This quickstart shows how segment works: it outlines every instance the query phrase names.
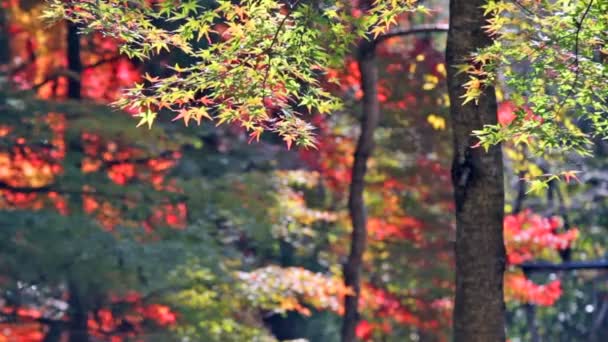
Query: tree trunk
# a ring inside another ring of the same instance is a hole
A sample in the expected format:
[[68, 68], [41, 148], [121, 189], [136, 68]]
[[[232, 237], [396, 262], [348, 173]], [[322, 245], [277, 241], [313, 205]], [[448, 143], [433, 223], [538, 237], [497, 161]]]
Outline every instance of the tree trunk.
[[[9, 25], [9, 21], [7, 17], [6, 12], [4, 8], [0, 8], [0, 66], [7, 66], [10, 62], [10, 40], [8, 31]], [[4, 86], [6, 81], [5, 79], [2, 79], [0, 85], [0, 86]], [[0, 70], [3, 74], [4, 74], [4, 70]], [[0, 76], [4, 77], [4, 75]]]
[[72, 74], [68, 78], [68, 98], [73, 99], [81, 99], [81, 82], [80, 78], [83, 70], [80, 53], [80, 37], [78, 33], [78, 27], [76, 24], [68, 22], [67, 25], [67, 52], [68, 70], [72, 72], [73, 75], [78, 75], [78, 79], [74, 78]]
[[358, 61], [361, 78], [361, 85], [363, 94], [362, 107], [361, 130], [355, 153], [348, 202], [348, 207], [352, 225], [352, 229], [350, 253], [344, 267], [344, 277], [345, 285], [351, 287], [353, 291], [353, 295], [345, 297], [345, 309], [342, 330], [342, 342], [348, 342], [356, 341], [355, 329], [359, 319], [358, 304], [360, 293], [360, 284], [362, 260], [366, 245], [367, 233], [367, 223], [366, 210], [363, 197], [367, 167], [367, 162], [374, 148], [373, 132], [378, 124], [380, 114], [377, 90], [378, 74], [375, 60], [374, 43], [370, 41], [363, 41], [358, 48]]
[[[67, 22], [67, 52], [68, 70], [74, 75], [70, 75], [68, 79], [68, 87], [67, 96], [71, 99], [81, 99], [81, 82], [80, 78], [82, 74], [83, 68], [80, 54], [81, 48], [77, 25], [73, 23]], [[69, 279], [68, 283], [70, 319], [69, 324], [69, 342], [85, 342], [89, 341], [88, 328], [88, 313], [82, 302], [82, 296], [75, 281]], [[75, 197], [71, 197], [70, 202], [75, 208], [79, 205], [78, 201]], [[73, 78], [75, 74], [79, 78]]]
[[61, 342], [61, 336], [63, 333], [63, 322], [53, 322], [48, 325], [48, 329], [42, 341], [43, 342]]
[[455, 65], [469, 62], [469, 56], [479, 48], [490, 44], [491, 40], [481, 28], [486, 24], [481, 6], [485, 4], [486, 0], [451, 0], [450, 5], [450, 25], [447, 44], [446, 61], [448, 68], [448, 88], [451, 104], [450, 109], [453, 127], [454, 157], [452, 169], [457, 225], [455, 250], [456, 270], [456, 293], [453, 320], [454, 342], [497, 342], [505, 340], [503, 285], [503, 274], [505, 267], [505, 250], [503, 238], [504, 195], [502, 154], [500, 145], [491, 147], [487, 153], [481, 148], [470, 148], [477, 142], [471, 135], [473, 130], [481, 129], [484, 124], [495, 124], [497, 120], [495, 90], [490, 87], [486, 88], [478, 102], [462, 105], [463, 85], [469, 77], [465, 74], [456, 74]]
[[88, 330], [88, 318], [87, 312], [81, 299], [81, 294], [73, 281], [69, 281], [68, 285], [69, 295], [69, 301], [68, 299], [70, 317], [69, 324], [69, 342], [85, 342], [89, 341]]

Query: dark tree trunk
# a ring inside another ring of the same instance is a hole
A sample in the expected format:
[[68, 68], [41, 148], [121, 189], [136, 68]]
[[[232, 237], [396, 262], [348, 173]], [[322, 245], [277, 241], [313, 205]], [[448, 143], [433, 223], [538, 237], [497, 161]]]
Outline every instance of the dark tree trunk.
[[456, 292], [453, 322], [454, 342], [499, 342], [505, 340], [503, 285], [503, 275], [505, 267], [505, 250], [503, 236], [504, 195], [502, 154], [500, 146], [493, 146], [487, 153], [481, 148], [470, 148], [477, 142], [471, 135], [473, 130], [481, 129], [484, 124], [495, 124], [497, 120], [495, 90], [489, 87], [485, 90], [478, 103], [471, 102], [462, 106], [463, 85], [469, 77], [465, 74], [456, 74], [455, 65], [469, 62], [469, 56], [479, 48], [490, 44], [491, 40], [481, 28], [486, 24], [481, 6], [485, 4], [486, 0], [451, 0], [450, 5], [450, 25], [447, 44], [446, 61], [448, 68], [448, 87], [451, 104], [450, 108], [453, 128], [454, 152], [452, 177], [455, 195], [457, 229], [455, 249], [456, 271]]
[[7, 66], [10, 62], [10, 45], [8, 29], [9, 23], [4, 8], [0, 8], [0, 66]]
[[[78, 26], [73, 23], [67, 23], [67, 52], [68, 70], [71, 72], [68, 78], [68, 98], [75, 99], [81, 99], [81, 86], [80, 77], [82, 73], [83, 66], [82, 65], [80, 53], [80, 37], [78, 33]], [[76, 74], [78, 78], [73, 77]]]
[[81, 294], [78, 289], [78, 288], [71, 280], [68, 285], [69, 295], [69, 301], [68, 299], [70, 317], [69, 324], [69, 342], [85, 342], [89, 341], [88, 330], [88, 318], [87, 312], [82, 301]]
[[64, 330], [63, 329], [63, 322], [58, 322], [54, 323], [50, 323], [48, 326], [48, 329], [46, 333], [42, 342], [60, 342], [61, 340], [61, 336]]
[[362, 108], [361, 129], [354, 157], [348, 203], [349, 214], [353, 228], [351, 236], [350, 254], [344, 267], [344, 277], [345, 285], [353, 289], [354, 295], [345, 297], [345, 309], [341, 336], [343, 342], [351, 342], [356, 340], [355, 331], [359, 318], [358, 303], [360, 295], [360, 283], [362, 263], [362, 258], [366, 248], [367, 232], [367, 215], [363, 195], [365, 184], [365, 177], [367, 170], [367, 162], [374, 149], [374, 133], [380, 118], [380, 107], [377, 88], [378, 75], [375, 52], [376, 46], [391, 37], [404, 36], [415, 34], [444, 32], [448, 29], [441, 25], [435, 26], [421, 26], [404, 30], [392, 31], [373, 40], [371, 39], [364, 41], [358, 46], [357, 57], [361, 78], [361, 86], [363, 95], [362, 102]]
[[[80, 39], [77, 24], [67, 22], [67, 54], [68, 70], [71, 72], [68, 79], [68, 89], [67, 96], [71, 99], [81, 99], [81, 84], [80, 79], [83, 69], [80, 52], [81, 50]], [[70, 279], [68, 283], [69, 298], [68, 302], [70, 315], [69, 327], [69, 342], [85, 342], [89, 341], [88, 330], [88, 313], [82, 302], [82, 295], [79, 291], [77, 284]], [[75, 198], [71, 198], [71, 202], [75, 202]], [[78, 202], [72, 205], [78, 206]]]
[[342, 342], [348, 342], [356, 341], [355, 329], [359, 319], [358, 304], [360, 293], [360, 284], [362, 260], [366, 245], [367, 233], [367, 220], [363, 194], [365, 183], [364, 179], [367, 169], [367, 162], [374, 148], [374, 130], [378, 124], [380, 113], [377, 92], [378, 73], [375, 61], [374, 42], [365, 41], [360, 44], [358, 51], [358, 62], [361, 75], [361, 85], [363, 93], [362, 106], [361, 132], [356, 148], [348, 201], [348, 207], [352, 225], [351, 246], [349, 255], [344, 267], [344, 277], [345, 285], [351, 287], [354, 292], [352, 296], [345, 296], [345, 310], [342, 331]]

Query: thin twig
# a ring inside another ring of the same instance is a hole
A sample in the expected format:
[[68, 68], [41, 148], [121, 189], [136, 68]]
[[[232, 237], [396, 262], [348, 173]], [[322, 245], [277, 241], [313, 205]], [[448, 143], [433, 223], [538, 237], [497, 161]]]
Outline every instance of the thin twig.
[[590, 0], [580, 20], [576, 24], [574, 55], [575, 60], [573, 61], [572, 66], [574, 66], [575, 72], [575, 77], [572, 83], [570, 90], [564, 99], [560, 103], [556, 112], [560, 112], [563, 107], [568, 99], [574, 94], [575, 88], [578, 83], [580, 76], [581, 71], [580, 70], [579, 42], [580, 38], [579, 37], [583, 27], [583, 24], [595, 0]]
[[299, 0], [290, 5], [289, 11], [284, 17], [280, 23], [274, 35], [270, 45], [266, 50], [268, 51], [267, 56], [268, 56], [268, 60], [262, 85], [262, 91], [265, 91], [266, 85], [270, 70], [271, 66], [272, 55], [272, 50], [274, 46], [278, 41], [279, 35], [288, 19], [290, 18], [295, 8], [299, 2]]

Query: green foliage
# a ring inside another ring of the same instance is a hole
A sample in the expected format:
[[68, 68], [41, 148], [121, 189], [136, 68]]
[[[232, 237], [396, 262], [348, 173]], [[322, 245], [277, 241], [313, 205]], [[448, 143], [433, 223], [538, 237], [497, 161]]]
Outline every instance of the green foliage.
[[304, 3], [299, 1], [288, 3], [272, 0], [230, 2], [225, 0], [209, 3], [195, 0], [158, 2], [109, 0], [97, 1], [66, 1], [52, 0], [45, 14], [47, 18], [64, 18], [83, 25], [85, 32], [98, 31], [122, 41], [121, 51], [131, 58], [146, 59], [163, 51], [178, 51], [192, 58], [196, 62], [187, 66], [174, 65], [169, 67], [173, 72], [168, 76], [147, 76], [146, 81], [129, 90], [116, 105], [138, 110], [139, 125], [151, 126], [161, 110], [171, 112], [175, 120], [183, 119], [186, 125], [192, 120], [199, 123], [204, 119], [213, 119], [219, 123], [236, 123], [250, 132], [252, 139], [258, 139], [263, 131], [276, 132], [289, 145], [314, 146], [313, 127], [301, 118], [301, 110], [326, 114], [340, 108], [339, 100], [323, 89], [318, 79], [328, 67], [340, 65], [354, 42], [369, 32], [378, 35], [395, 23], [397, 15], [417, 8], [414, 0], [376, 1], [365, 15], [355, 15], [350, 1]]
[[503, 1], [491, 0], [485, 7], [485, 13], [491, 16], [485, 29], [496, 38], [491, 46], [477, 52], [468, 63], [458, 69], [470, 74], [471, 79], [466, 86], [465, 103], [476, 100], [484, 86], [499, 84], [504, 86], [514, 104], [519, 107], [513, 122], [485, 126], [483, 130], [473, 132], [485, 148], [502, 141], [511, 140], [518, 144], [527, 144], [531, 152], [540, 154], [553, 150], [573, 150], [582, 154], [588, 154], [592, 140], [608, 137], [608, 122], [605, 117], [608, 110], [608, 84], [605, 79], [608, 74], [608, 36], [608, 1], [602, 0], [570, 1]]

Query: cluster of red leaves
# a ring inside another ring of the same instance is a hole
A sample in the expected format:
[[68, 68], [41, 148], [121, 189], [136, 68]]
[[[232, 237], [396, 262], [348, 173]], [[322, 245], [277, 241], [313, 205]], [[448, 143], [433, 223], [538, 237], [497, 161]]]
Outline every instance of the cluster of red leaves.
[[[543, 256], [549, 256], [556, 251], [566, 249], [575, 241], [579, 234], [576, 228], [570, 229], [560, 233], [559, 231], [563, 226], [563, 221], [558, 217], [543, 217], [528, 210], [526, 210], [514, 215], [507, 215], [504, 220], [504, 232], [508, 263], [512, 266]], [[505, 276], [505, 293], [506, 299], [546, 306], [552, 306], [560, 297], [562, 293], [560, 280], [555, 280], [543, 285], [539, 285], [526, 278], [522, 271], [516, 271], [512, 268]]]
[[187, 223], [187, 207], [185, 203], [178, 203], [174, 204], [166, 204], [160, 205], [154, 210], [152, 215], [142, 224], [147, 231], [150, 231], [159, 226], [168, 226], [172, 228], [181, 229], [186, 227]]
[[[85, 155], [81, 163], [81, 169], [83, 173], [88, 173], [104, 171], [113, 183], [124, 186], [136, 181], [151, 184], [154, 189], [159, 191], [180, 192], [179, 188], [166, 180], [166, 175], [177, 162], [181, 156], [180, 151], [171, 151], [156, 157], [148, 157], [143, 150], [119, 144], [114, 141], [105, 141], [99, 135], [85, 131], [81, 137]], [[113, 204], [118, 200], [114, 198], [101, 198], [93, 193], [96, 191], [92, 188], [83, 197], [83, 207], [84, 211], [95, 216], [105, 228], [110, 230], [120, 223], [124, 224], [120, 210]], [[185, 228], [187, 215], [185, 203], [161, 205], [154, 209], [152, 214], [143, 224], [147, 230], [151, 230], [155, 227], [165, 225], [176, 228]], [[127, 198], [122, 199], [127, 208], [133, 207], [137, 204], [135, 199]]]
[[55, 192], [41, 193], [20, 191], [17, 189], [39, 189], [48, 186], [63, 169], [61, 162], [65, 155], [65, 144], [64, 140], [66, 125], [65, 117], [61, 114], [55, 113], [50, 113], [40, 119], [40, 124], [48, 127], [51, 132], [51, 138], [48, 144], [41, 145], [29, 144], [25, 137], [17, 136], [11, 136], [13, 129], [9, 127], [1, 127], [0, 138], [5, 139], [12, 142], [11, 147], [0, 152], [0, 184], [4, 187], [0, 191], [0, 208], [39, 209], [51, 202], [61, 214], [67, 214], [67, 205], [64, 198]]
[[414, 217], [406, 215], [402, 210], [399, 196], [401, 191], [405, 190], [405, 186], [395, 179], [389, 179], [379, 184], [376, 190], [382, 197], [382, 215], [378, 215], [370, 216], [367, 222], [369, 238], [376, 241], [384, 241], [392, 239], [400, 239], [410, 241], [419, 244], [423, 243], [424, 237], [423, 235], [424, 223], [420, 220]]
[[[11, 76], [14, 82], [23, 89], [36, 89], [39, 97], [47, 99], [63, 99], [67, 97], [68, 87], [68, 78], [76, 76], [67, 72], [68, 61], [65, 52], [65, 40], [60, 38], [65, 37], [66, 31], [65, 25], [56, 25], [48, 27], [36, 18], [40, 13], [40, 8], [36, 7], [30, 11], [22, 10], [18, 4], [10, 6], [13, 21], [10, 26], [13, 40], [12, 45], [13, 58], [19, 65]], [[84, 68], [78, 77], [82, 88], [81, 97], [102, 102], [111, 102], [117, 100], [120, 96], [121, 89], [131, 86], [136, 82], [141, 81], [141, 74], [136, 66], [125, 57], [118, 54], [118, 45], [117, 41], [99, 34], [95, 34], [81, 39], [81, 60]]]
[[[151, 323], [157, 326], [162, 327], [174, 325], [177, 321], [177, 315], [168, 306], [159, 304], [147, 304], [143, 302], [141, 295], [135, 292], [132, 292], [122, 297], [118, 297], [114, 296], [111, 300], [113, 306], [128, 304], [129, 310], [126, 312], [117, 312], [107, 308], [99, 309], [89, 315], [88, 323], [89, 333], [93, 336], [100, 338], [111, 336], [110, 342], [120, 342], [126, 339], [135, 337], [142, 333], [145, 326]], [[127, 331], [121, 334], [115, 334], [122, 329]]]
[[61, 159], [65, 156], [65, 146], [64, 139], [66, 123], [63, 115], [54, 113], [48, 113], [41, 124], [48, 126], [52, 133], [52, 137], [48, 144], [29, 144], [26, 138], [20, 136], [14, 138], [9, 135], [12, 129], [9, 127], [3, 127], [0, 138], [10, 140], [12, 144], [11, 148], [4, 151], [0, 151], [0, 182], [9, 185], [10, 187], [27, 188], [38, 188], [43, 187], [52, 182], [56, 174], [62, 171]]
[[539, 285], [528, 279], [521, 273], [507, 273], [505, 276], [505, 296], [507, 300], [515, 300], [523, 303], [527, 303], [544, 306], [552, 306], [561, 296], [562, 292], [560, 280], [555, 280], [543, 285]]
[[542, 118], [534, 114], [530, 108], [526, 106], [516, 106], [513, 102], [509, 101], [504, 101], [499, 104], [497, 113], [499, 125], [500, 124], [503, 126], [507, 126], [513, 122], [517, 117], [517, 111], [523, 111], [525, 114], [524, 120], [533, 120], [542, 122]]
[[[116, 57], [117, 45], [115, 41], [95, 35], [93, 41], [99, 41], [100, 46], [109, 45], [110, 54], [106, 57], [97, 53], [91, 53], [91, 57], [88, 58], [90, 67], [85, 67], [82, 73], [81, 79], [82, 85], [82, 96], [88, 98], [103, 102], [111, 102], [117, 100], [121, 95], [121, 89], [131, 86], [137, 82], [141, 81], [141, 73], [135, 65], [125, 57]], [[104, 60], [110, 61], [104, 63]]]
[[403, 216], [405, 217], [389, 217], [385, 218], [371, 217], [368, 221], [368, 229], [371, 239], [379, 240], [400, 239], [405, 239], [409, 241], [421, 242], [422, 238], [421, 231], [423, 225], [421, 221], [413, 217]]
[[332, 134], [330, 125], [320, 116], [313, 118], [314, 124], [318, 128], [319, 132], [317, 139], [318, 150], [306, 149], [300, 150], [300, 156], [305, 163], [315, 170], [322, 174], [323, 179], [328, 188], [338, 194], [345, 194], [350, 183], [351, 175], [351, 170], [355, 145], [351, 137]]
[[534, 213], [530, 210], [526, 210], [514, 215], [507, 215], [504, 220], [504, 233], [508, 259], [509, 264], [513, 265], [520, 264], [526, 261], [531, 260], [548, 252], [559, 250], [563, 250], [569, 247], [578, 236], [578, 230], [575, 228], [559, 233], [559, 229], [563, 227], [563, 222], [559, 217], [555, 217], [546, 218]]
[[374, 333], [381, 332], [388, 335], [394, 329], [395, 325], [412, 326], [422, 330], [432, 331], [439, 328], [442, 323], [437, 319], [436, 312], [440, 311], [446, 314], [444, 318], [449, 321], [451, 306], [451, 301], [446, 299], [430, 302], [415, 298], [408, 298], [409, 307], [415, 307], [415, 312], [407, 307], [403, 302], [401, 298], [382, 288], [376, 287], [370, 284], [363, 284], [362, 289], [362, 294], [360, 300], [360, 306], [366, 310], [373, 312], [374, 321], [368, 320], [361, 320], [356, 328], [356, 333], [358, 338], [365, 341], [373, 341]]
[[6, 323], [0, 323], [0, 342], [39, 342], [43, 341], [44, 337], [43, 329], [41, 324], [34, 322], [29, 323], [18, 324]]
[[82, 143], [85, 155], [81, 163], [81, 168], [83, 173], [97, 172], [106, 169], [108, 177], [115, 183], [119, 185], [125, 185], [134, 180], [151, 183], [156, 190], [177, 191], [178, 189], [165, 184], [166, 173], [174, 166], [181, 156], [180, 151], [168, 151], [159, 156], [148, 157], [146, 151], [128, 146], [123, 146], [114, 141], [105, 141], [98, 135], [85, 131], [82, 135]]
[[433, 331], [448, 323], [451, 319], [451, 315], [452, 303], [451, 299], [446, 298], [430, 301], [415, 297], [408, 297], [404, 299], [400, 296], [395, 295], [383, 288], [374, 286], [368, 283], [363, 283], [362, 288], [359, 306], [369, 314], [370, 319], [365, 319], [360, 321], [356, 329], [357, 337], [362, 340], [371, 341], [375, 333], [380, 332], [384, 334], [390, 334], [393, 330], [399, 326], [405, 326], [414, 327], [420, 330], [427, 331]]
[[[153, 325], [159, 327], [164, 327], [176, 324], [178, 316], [168, 306], [159, 304], [145, 304], [141, 295], [135, 292], [131, 292], [122, 297], [112, 296], [110, 306], [128, 306], [128, 310], [114, 310], [107, 308], [99, 309], [89, 313], [87, 323], [90, 335], [97, 338], [113, 342], [119, 342], [128, 340], [141, 334], [146, 326]], [[14, 308], [5, 306], [0, 309], [1, 314], [12, 316], [19, 323], [13, 324], [6, 323], [0, 324], [0, 342], [40, 342], [44, 340], [45, 332], [45, 326], [36, 321], [47, 316], [44, 308], [32, 308], [24, 307]], [[64, 315], [56, 320], [67, 324], [68, 317]]]

